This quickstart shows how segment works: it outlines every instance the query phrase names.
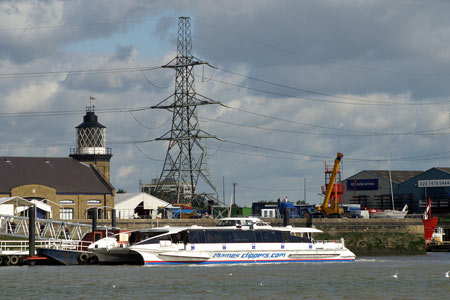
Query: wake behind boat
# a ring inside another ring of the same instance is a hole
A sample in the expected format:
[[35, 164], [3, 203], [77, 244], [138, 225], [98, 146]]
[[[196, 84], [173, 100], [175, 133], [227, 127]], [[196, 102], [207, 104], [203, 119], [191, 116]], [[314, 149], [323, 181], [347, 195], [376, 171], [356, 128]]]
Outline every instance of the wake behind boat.
[[[149, 266], [156, 265], [179, 264], [215, 264], [260, 263], [300, 262], [333, 261], [354, 261], [355, 255], [345, 247], [343, 241], [314, 241], [311, 235], [322, 231], [312, 228], [272, 227], [258, 219], [260, 226], [253, 225], [255, 221], [247, 222], [245, 217], [240, 220], [224, 218], [219, 224], [223, 226], [211, 227], [192, 226], [188, 227], [169, 227], [149, 229], [144, 232], [153, 236], [127, 247], [128, 252], [140, 254], [145, 265]], [[111, 247], [108, 251], [108, 255], [120, 257], [125, 249]], [[101, 247], [91, 249], [95, 253], [104, 252]], [[238, 224], [233, 226], [231, 220]]]

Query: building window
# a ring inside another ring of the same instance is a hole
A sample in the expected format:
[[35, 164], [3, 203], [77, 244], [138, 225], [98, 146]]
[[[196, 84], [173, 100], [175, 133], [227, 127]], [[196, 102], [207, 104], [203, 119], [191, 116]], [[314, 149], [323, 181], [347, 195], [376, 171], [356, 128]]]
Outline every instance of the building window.
[[58, 202], [62, 205], [72, 205], [74, 204], [74, 200], [62, 200]]
[[60, 211], [60, 219], [62, 220], [66, 220], [73, 219], [74, 215], [74, 209], [72, 208], [61, 208]]
[[95, 200], [91, 199], [93, 200], [87, 200], [87, 204], [90, 205], [94, 205], [101, 204], [101, 201], [99, 200]]

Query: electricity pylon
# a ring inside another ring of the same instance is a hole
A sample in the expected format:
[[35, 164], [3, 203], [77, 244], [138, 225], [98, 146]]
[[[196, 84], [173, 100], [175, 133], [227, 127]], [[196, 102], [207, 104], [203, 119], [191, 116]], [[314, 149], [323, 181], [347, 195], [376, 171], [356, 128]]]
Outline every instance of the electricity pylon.
[[[194, 82], [194, 66], [207, 63], [196, 59], [192, 54], [190, 17], [180, 17], [178, 24], [177, 55], [173, 60], [163, 67], [176, 69], [175, 93], [151, 108], [166, 109], [173, 113], [171, 130], [156, 140], [163, 140], [168, 141], [168, 147], [162, 171], [155, 191], [157, 195], [167, 193], [167, 186], [176, 185], [176, 191], [172, 191], [171, 199], [165, 194], [165, 198], [171, 202], [190, 201], [195, 205], [202, 205], [206, 201], [221, 202], [218, 197], [218, 192], [207, 167], [206, 156], [206, 148], [202, 143], [202, 139], [211, 138], [217, 138], [200, 129], [197, 113], [197, 105], [216, 104], [219, 103], [196, 93]], [[212, 193], [197, 193], [197, 186], [200, 178], [212, 189]], [[170, 104], [169, 99], [173, 96], [174, 101]], [[175, 192], [176, 200], [173, 194]]]

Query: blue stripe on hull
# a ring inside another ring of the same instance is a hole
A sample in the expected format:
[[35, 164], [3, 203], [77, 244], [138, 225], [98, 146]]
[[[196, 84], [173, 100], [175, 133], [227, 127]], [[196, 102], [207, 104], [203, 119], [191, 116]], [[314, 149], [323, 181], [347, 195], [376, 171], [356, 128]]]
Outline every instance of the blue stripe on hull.
[[146, 266], [159, 265], [170, 265], [193, 264], [201, 265], [208, 264], [236, 264], [243, 263], [247, 264], [252, 263], [276, 263], [299, 262], [354, 262], [356, 259], [291, 259], [289, 260], [252, 260], [244, 261], [246, 260], [224, 261], [196, 261], [198, 262], [192, 261], [174, 261], [170, 262], [166, 261], [146, 261], [145, 264]]

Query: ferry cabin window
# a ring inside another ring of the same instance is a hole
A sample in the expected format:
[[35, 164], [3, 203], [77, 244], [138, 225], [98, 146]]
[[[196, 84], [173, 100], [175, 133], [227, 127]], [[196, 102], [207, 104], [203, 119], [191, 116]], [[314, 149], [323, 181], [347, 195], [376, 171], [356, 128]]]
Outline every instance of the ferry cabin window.
[[202, 230], [197, 230], [193, 231], [189, 231], [189, 242], [194, 244], [205, 243], [206, 243], [204, 231]]
[[254, 231], [233, 231], [232, 233], [233, 237], [233, 241], [236, 243], [254, 243], [256, 240]]
[[304, 237], [293, 235], [289, 232], [282, 232], [282, 236], [283, 242], [288, 242], [292, 243], [297, 242], [297, 243], [306, 242], [310, 242], [310, 241], [306, 236]]
[[243, 223], [244, 226], [252, 226], [253, 224], [252, 220], [244, 220]]
[[233, 241], [232, 234], [232, 232], [227, 230], [207, 230], [209, 231], [205, 231], [205, 237], [206, 243], [229, 243]]
[[221, 220], [215, 225], [218, 226], [235, 226], [236, 223], [235, 220]]
[[181, 243], [187, 244], [189, 240], [188, 236], [188, 232], [186, 231], [182, 231], [175, 233], [170, 236], [172, 243], [178, 243], [183, 242]]
[[158, 244], [160, 241], [165, 240], [171, 240], [171, 236], [166, 234], [166, 235], [161, 236], [145, 240], [141, 242], [135, 244], [141, 244], [139, 245], [148, 244]]
[[257, 242], [262, 243], [278, 243], [309, 242], [308, 237], [301, 237], [292, 235], [287, 231], [254, 230], [256, 231], [248, 230], [188, 230], [188, 242], [193, 244], [212, 243], [253, 243]]
[[144, 240], [148, 239], [152, 237], [158, 236], [163, 234], [166, 232], [150, 232], [140, 231], [136, 231], [131, 233], [129, 240], [130, 245], [135, 244]]
[[259, 242], [269, 243], [274, 242], [282, 242], [282, 232], [278, 231], [269, 231], [263, 230], [265, 231], [255, 231], [256, 235], [256, 241]]

